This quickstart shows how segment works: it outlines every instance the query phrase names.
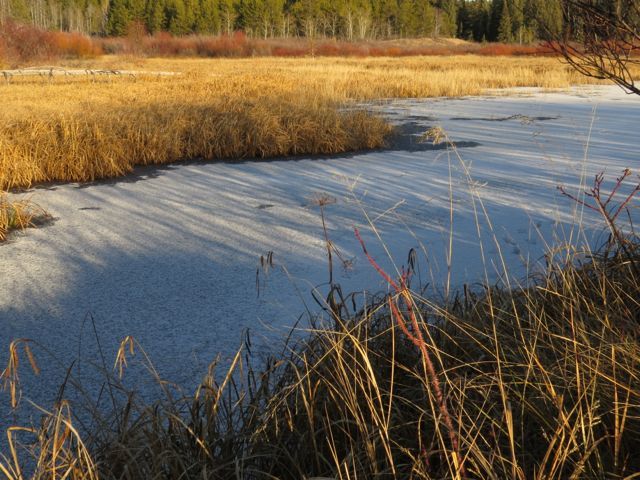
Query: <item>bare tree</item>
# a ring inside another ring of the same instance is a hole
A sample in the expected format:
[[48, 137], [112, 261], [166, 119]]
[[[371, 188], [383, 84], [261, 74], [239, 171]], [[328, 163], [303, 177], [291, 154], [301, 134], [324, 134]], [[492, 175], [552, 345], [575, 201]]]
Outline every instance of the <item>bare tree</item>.
[[563, 0], [564, 20], [564, 30], [552, 45], [572, 67], [582, 74], [595, 78], [612, 80], [628, 92], [640, 95], [638, 80], [633, 78], [630, 69], [633, 65], [640, 65], [640, 0]]

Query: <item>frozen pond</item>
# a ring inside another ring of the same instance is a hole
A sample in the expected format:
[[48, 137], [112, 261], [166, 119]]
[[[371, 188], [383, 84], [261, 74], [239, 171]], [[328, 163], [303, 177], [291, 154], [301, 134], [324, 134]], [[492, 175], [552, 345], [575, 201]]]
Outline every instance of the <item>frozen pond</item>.
[[[32, 338], [50, 350], [56, 362], [36, 348], [43, 372], [39, 379], [26, 378], [25, 395], [40, 401], [53, 395], [55, 386], [73, 360], [99, 363], [93, 330], [94, 323], [109, 367], [119, 341], [132, 334], [146, 349], [164, 378], [192, 386], [219, 352], [226, 358], [240, 345], [243, 331], [250, 330], [257, 349], [282, 338], [307, 308], [318, 311], [309, 292], [316, 286], [321, 295], [327, 295], [327, 257], [317, 197], [330, 201], [325, 208], [329, 236], [348, 263], [344, 269], [336, 259], [335, 280], [347, 291], [386, 288], [363, 257], [352, 228], [359, 225], [370, 252], [390, 270], [392, 264], [385, 247], [398, 266], [406, 262], [409, 249], [417, 249], [422, 283], [454, 287], [500, 277], [504, 261], [517, 279], [536, 266], [549, 243], [581, 234], [573, 225], [581, 221], [587, 238], [602, 225], [595, 218], [579, 211], [556, 190], [559, 184], [574, 192], [602, 169], [613, 179], [626, 167], [638, 170], [640, 99], [611, 86], [544, 94], [519, 91], [516, 95], [445, 100], [393, 101], [378, 107], [411, 135], [398, 148], [337, 158], [234, 163], [190, 164], [146, 171], [121, 181], [84, 186], [73, 184], [33, 190], [29, 195], [57, 219], [50, 226], [16, 235], [0, 248], [0, 359], [4, 365], [10, 340], [21, 337]], [[456, 143], [464, 164], [446, 147], [417, 142], [419, 133], [439, 124]], [[266, 273], [259, 261], [271, 251], [274, 265]], [[484, 258], [483, 262], [473, 206], [479, 212]], [[7, 413], [8, 398], [2, 394], [0, 417]], [[491, 228], [482, 215], [483, 205], [491, 219]], [[447, 268], [451, 233], [451, 266]]]

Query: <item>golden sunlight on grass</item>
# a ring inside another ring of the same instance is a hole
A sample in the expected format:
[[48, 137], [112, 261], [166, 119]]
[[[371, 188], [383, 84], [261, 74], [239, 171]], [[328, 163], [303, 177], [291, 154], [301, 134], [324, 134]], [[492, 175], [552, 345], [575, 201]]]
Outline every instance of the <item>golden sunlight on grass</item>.
[[156, 75], [110, 76], [96, 78], [86, 75], [47, 78], [16, 77], [0, 86], [4, 109], [0, 113], [0, 189], [23, 187], [46, 181], [87, 181], [126, 174], [136, 165], [161, 164], [186, 159], [214, 160], [311, 154], [330, 154], [381, 147], [392, 130], [382, 119], [352, 108], [354, 101], [370, 101], [384, 98], [476, 95], [490, 88], [530, 86], [561, 88], [586, 81], [554, 58], [453, 57], [373, 58], [362, 59], [320, 58], [291, 59], [281, 58], [235, 59], [144, 59], [132, 57], [102, 57], [96, 60], [68, 62], [66, 68], [118, 69], [153, 72], [170, 71], [180, 75], [160, 77]]
[[27, 228], [33, 226], [35, 221], [45, 218], [47, 215], [43, 210], [36, 206], [28, 200], [12, 201], [7, 194], [0, 192], [0, 242], [6, 241], [8, 233], [14, 230], [22, 230]]

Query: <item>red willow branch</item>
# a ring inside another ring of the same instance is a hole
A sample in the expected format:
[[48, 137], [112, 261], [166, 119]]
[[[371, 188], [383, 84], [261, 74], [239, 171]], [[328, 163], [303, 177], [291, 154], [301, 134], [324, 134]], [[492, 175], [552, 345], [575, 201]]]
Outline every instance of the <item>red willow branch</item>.
[[[620, 189], [625, 182], [632, 174], [631, 170], [626, 168], [620, 176], [616, 178], [616, 182], [608, 194], [602, 192], [602, 187], [604, 180], [604, 173], [602, 172], [596, 175], [594, 180], [593, 187], [588, 191], [583, 192], [585, 196], [592, 199], [588, 202], [566, 191], [563, 186], [557, 186], [561, 193], [578, 204], [597, 212], [603, 217], [611, 233], [610, 246], [615, 239], [616, 243], [629, 260], [633, 260], [634, 256], [628, 247], [628, 242], [620, 228], [617, 224], [617, 220], [620, 214], [624, 211], [628, 211], [632, 201], [640, 192], [640, 183], [631, 186], [630, 191], [617, 205], [611, 202], [619, 198], [620, 193]], [[636, 275], [640, 276], [640, 271], [634, 261], [630, 261], [629, 265], [633, 270]]]
[[[368, 261], [380, 275], [395, 291], [396, 295], [404, 299], [408, 312], [409, 322], [400, 311], [393, 297], [389, 295], [388, 302], [392, 317], [406, 336], [420, 351], [424, 361], [428, 377], [434, 392], [440, 413], [446, 426], [451, 446], [460, 464], [460, 474], [464, 479], [465, 475], [464, 466], [460, 454], [458, 437], [444, 397], [438, 376], [430, 355], [419, 323], [411, 294], [407, 286], [407, 280], [409, 272], [403, 273], [398, 283], [392, 279], [390, 275], [385, 272], [371, 256], [368, 252], [358, 229], [354, 228], [355, 235], [359, 242]], [[409, 330], [408, 323], [410, 322], [413, 332]]]

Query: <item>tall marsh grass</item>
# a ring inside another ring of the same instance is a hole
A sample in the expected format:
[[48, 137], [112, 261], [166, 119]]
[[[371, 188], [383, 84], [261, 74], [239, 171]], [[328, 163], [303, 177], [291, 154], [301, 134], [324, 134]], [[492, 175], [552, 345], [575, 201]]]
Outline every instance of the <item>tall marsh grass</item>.
[[55, 114], [42, 118], [29, 118], [0, 126], [0, 188], [27, 187], [35, 183], [57, 181], [71, 181], [84, 182], [125, 175], [136, 165], [162, 164], [189, 159], [201, 160], [259, 158], [308, 154], [326, 154], [377, 148], [383, 146], [392, 129], [384, 121], [365, 112], [342, 112], [330, 107], [303, 101], [293, 102], [284, 98], [248, 99], [236, 95], [228, 98], [215, 98], [196, 103], [176, 103], [169, 101], [159, 104], [119, 107], [73, 115]]
[[[188, 159], [218, 160], [310, 154], [328, 154], [382, 147], [392, 129], [383, 120], [369, 114], [356, 102], [400, 98], [473, 95], [491, 88], [529, 86], [560, 88], [585, 81], [555, 59], [547, 58], [526, 59], [504, 57], [497, 60], [465, 55], [461, 57], [427, 57], [350, 59], [338, 58], [297, 59], [259, 58], [249, 60], [225, 59], [143, 59], [136, 57], [111, 57], [62, 63], [74, 69], [115, 70], [123, 69], [141, 72], [134, 76], [16, 77], [0, 85], [4, 108], [0, 112], [0, 189], [27, 187], [40, 182], [63, 181], [87, 181], [126, 174], [136, 165], [159, 164]], [[168, 71], [180, 74], [159, 78], [148, 72]]]

